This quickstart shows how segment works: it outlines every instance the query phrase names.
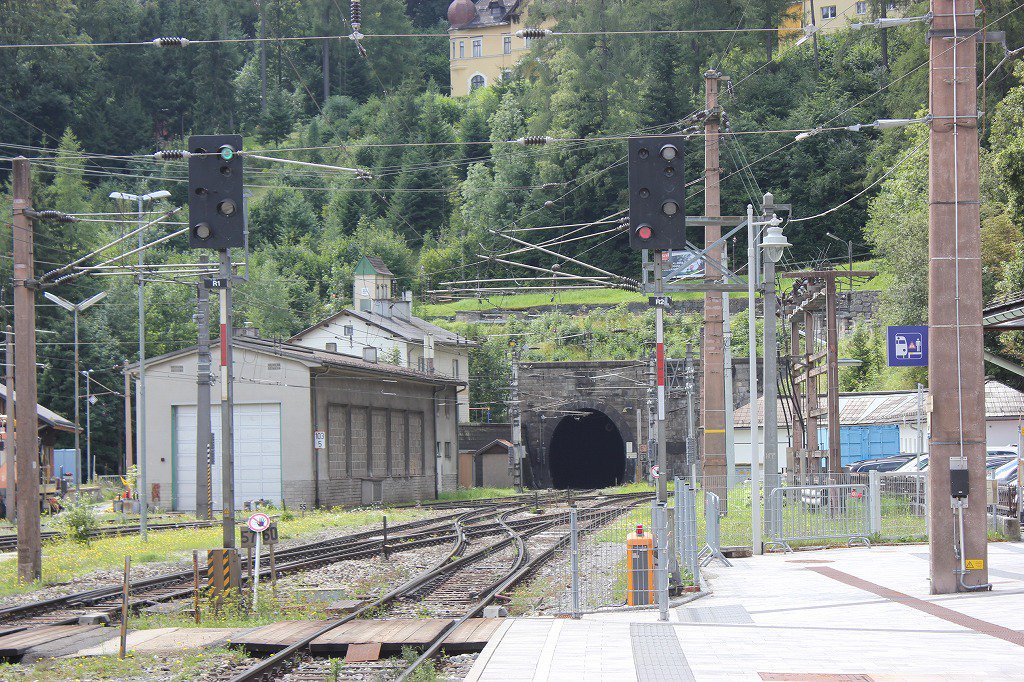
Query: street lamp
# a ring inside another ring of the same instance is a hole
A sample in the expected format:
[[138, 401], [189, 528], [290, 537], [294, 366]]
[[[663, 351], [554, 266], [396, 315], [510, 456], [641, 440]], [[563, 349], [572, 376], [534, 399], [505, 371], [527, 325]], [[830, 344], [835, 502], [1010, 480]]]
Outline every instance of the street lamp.
[[[777, 416], [778, 412], [777, 360], [778, 352], [776, 314], [775, 265], [781, 260], [784, 250], [791, 246], [783, 233], [780, 220], [774, 214], [767, 224], [765, 235], [760, 246], [764, 254], [764, 295], [763, 299], [764, 329], [764, 379], [765, 425], [764, 461], [765, 469], [765, 512], [771, 524], [775, 522], [772, 492], [779, 485], [778, 430]], [[752, 412], [756, 404], [756, 393], [752, 393]], [[769, 194], [764, 203], [770, 203]]]
[[138, 208], [138, 223], [139, 227], [138, 238], [139, 249], [138, 256], [139, 271], [138, 276], [138, 315], [139, 337], [139, 380], [138, 405], [140, 418], [138, 420], [138, 480], [137, 487], [140, 497], [140, 535], [143, 541], [147, 541], [147, 509], [148, 499], [146, 485], [146, 467], [145, 398], [145, 329], [144, 284], [142, 269], [144, 262], [144, 238], [143, 205], [150, 201], [170, 197], [171, 193], [164, 189], [141, 195], [113, 191], [108, 198], [125, 201], [136, 201]]
[[[74, 325], [75, 399], [74, 417], [75, 425], [74, 443], [76, 460], [76, 478], [75, 482], [76, 496], [80, 493], [81, 469], [81, 461], [79, 415], [79, 334], [78, 315], [107, 296], [107, 292], [103, 291], [76, 304], [68, 301], [50, 292], [44, 292], [45, 297], [59, 306], [73, 313]], [[89, 471], [86, 470], [86, 480], [89, 481]]]

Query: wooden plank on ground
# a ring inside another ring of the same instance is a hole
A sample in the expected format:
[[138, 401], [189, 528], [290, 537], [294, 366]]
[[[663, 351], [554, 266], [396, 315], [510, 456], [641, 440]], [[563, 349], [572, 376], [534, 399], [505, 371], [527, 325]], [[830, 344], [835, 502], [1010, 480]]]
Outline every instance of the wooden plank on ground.
[[279, 651], [311, 635], [318, 630], [326, 626], [330, 621], [283, 621], [252, 630], [242, 634], [231, 641], [232, 645], [240, 645], [247, 651], [255, 653], [270, 653]]
[[29, 649], [35, 646], [86, 633], [101, 627], [97, 625], [65, 625], [63, 626], [38, 626], [14, 632], [0, 637], [0, 657], [7, 658], [15, 658], [20, 657]]
[[460, 625], [445, 638], [442, 649], [450, 653], [468, 653], [482, 651], [490, 639], [506, 619], [498, 618], [471, 618]]
[[340, 626], [314, 640], [310, 645], [310, 652], [315, 655], [340, 655], [345, 653], [351, 644], [380, 643], [382, 653], [398, 653], [403, 647], [422, 648], [433, 642], [452, 621], [451, 619], [394, 619], [392, 620], [355, 620]]

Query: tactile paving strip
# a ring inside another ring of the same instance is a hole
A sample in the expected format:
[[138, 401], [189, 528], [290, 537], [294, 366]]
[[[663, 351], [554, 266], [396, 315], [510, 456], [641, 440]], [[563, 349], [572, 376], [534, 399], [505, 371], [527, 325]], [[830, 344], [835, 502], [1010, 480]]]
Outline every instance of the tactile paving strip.
[[1024, 647], [1024, 633], [986, 621], [972, 617], [949, 608], [908, 595], [868, 581], [830, 567], [812, 567], [807, 569], [851, 586], [867, 591], [894, 602], [901, 604], [979, 633], [988, 635], [1016, 645]]
[[695, 678], [685, 656], [673, 626], [668, 624], [634, 623], [630, 628], [632, 647], [638, 682], [695, 682]]
[[722, 624], [752, 624], [753, 621], [748, 611], [741, 605], [723, 605], [725, 606], [678, 608], [677, 612], [680, 622], [693, 623]]

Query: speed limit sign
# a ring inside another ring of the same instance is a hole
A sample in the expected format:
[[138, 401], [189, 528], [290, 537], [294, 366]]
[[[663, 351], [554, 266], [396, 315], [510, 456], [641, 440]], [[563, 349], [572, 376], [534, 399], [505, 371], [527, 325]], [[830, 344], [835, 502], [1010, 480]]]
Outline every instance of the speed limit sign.
[[651, 476], [656, 479], [660, 477], [660, 467], [657, 465], [653, 465], [650, 470]]

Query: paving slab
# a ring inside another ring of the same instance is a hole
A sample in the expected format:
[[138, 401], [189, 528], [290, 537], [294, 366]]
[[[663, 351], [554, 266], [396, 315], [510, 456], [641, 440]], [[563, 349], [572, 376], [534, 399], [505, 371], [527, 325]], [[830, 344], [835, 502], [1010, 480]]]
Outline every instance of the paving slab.
[[810, 682], [865, 682], [955, 680], [1024, 680], [1024, 544], [995, 542], [988, 548], [994, 592], [950, 595], [929, 595], [927, 545], [840, 549], [768, 555], [734, 560], [734, 567], [713, 566], [705, 573], [714, 594], [673, 610], [668, 623], [659, 623], [657, 611], [624, 611], [585, 615], [580, 621], [533, 618], [510, 619], [492, 637], [469, 674], [467, 682], [613, 681], [654, 680], [788, 680]]

